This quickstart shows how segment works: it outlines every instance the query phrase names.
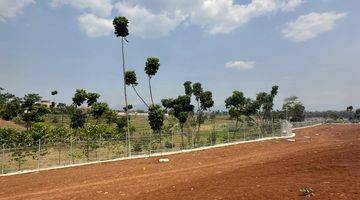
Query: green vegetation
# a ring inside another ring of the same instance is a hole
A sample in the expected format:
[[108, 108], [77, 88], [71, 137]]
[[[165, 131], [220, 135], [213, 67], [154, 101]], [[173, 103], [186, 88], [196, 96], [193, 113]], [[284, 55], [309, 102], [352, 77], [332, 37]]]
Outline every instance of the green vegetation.
[[[155, 104], [151, 80], [158, 72], [161, 65], [158, 57], [148, 57], [145, 62], [144, 71], [148, 78], [148, 86], [151, 104], [138, 92], [139, 83], [137, 79], [136, 71], [125, 69], [124, 42], [129, 42], [126, 38], [129, 34], [128, 27], [129, 21], [124, 17], [116, 17], [113, 21], [116, 36], [121, 38], [122, 65], [125, 108], [124, 106], [125, 116], [120, 116], [118, 111], [109, 108], [107, 102], [98, 102], [100, 93], [89, 92], [84, 89], [76, 89], [70, 106], [63, 103], [56, 103], [55, 97], [58, 93], [57, 90], [52, 91], [53, 101], [50, 106], [42, 103], [42, 97], [35, 93], [30, 93], [21, 98], [7, 92], [0, 87], [0, 117], [5, 120], [15, 122], [26, 127], [26, 130], [4, 129], [0, 128], [0, 143], [12, 149], [10, 158], [17, 163], [18, 169], [31, 157], [36, 159], [57, 150], [59, 154], [58, 164], [62, 163], [60, 157], [64, 149], [71, 149], [67, 154], [73, 163], [84, 156], [88, 162], [92, 154], [107, 151], [110, 159], [110, 152], [116, 152], [115, 155], [131, 155], [131, 152], [139, 153], [163, 150], [163, 148], [191, 148], [195, 146], [212, 145], [218, 143], [259, 138], [281, 133], [280, 120], [303, 121], [305, 117], [305, 108], [296, 96], [285, 99], [282, 111], [273, 111], [274, 100], [279, 90], [279, 86], [273, 86], [270, 92], [259, 92], [254, 99], [245, 96], [243, 92], [235, 90], [224, 102], [228, 112], [223, 113], [210, 111], [214, 105], [213, 92], [209, 90], [204, 90], [201, 82], [184, 81], [184, 94], [174, 98], [166, 98], [161, 100], [161, 105]], [[127, 87], [131, 87], [137, 96], [148, 109], [147, 116], [130, 115], [133, 108], [127, 98]], [[352, 120], [360, 120], [360, 109], [353, 111], [353, 107], [349, 106], [346, 111]], [[43, 145], [42, 150], [38, 151], [37, 146]], [[340, 118], [334, 114], [332, 118]], [[192, 104], [194, 99], [196, 107]]]
[[284, 100], [283, 109], [286, 113], [286, 118], [293, 122], [297, 122], [304, 121], [305, 117], [305, 108], [301, 102], [300, 102], [298, 97], [296, 96], [292, 96], [290, 97], [289, 97]]

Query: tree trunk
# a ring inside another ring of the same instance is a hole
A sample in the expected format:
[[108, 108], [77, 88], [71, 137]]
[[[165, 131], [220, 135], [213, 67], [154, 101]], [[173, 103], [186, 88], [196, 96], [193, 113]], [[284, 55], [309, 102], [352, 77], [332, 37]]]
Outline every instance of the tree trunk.
[[198, 121], [197, 119], [198, 123], [198, 124], [196, 136], [196, 142], [199, 143], [200, 137], [199, 133], [200, 135], [200, 125], [201, 121], [200, 116], [200, 107], [199, 100], [197, 100], [198, 112]]
[[148, 109], [149, 107], [147, 103], [146, 103], [144, 99], [140, 96], [134, 85], [132, 85], [132, 87], [136, 94], [139, 98], [145, 105]]
[[121, 40], [122, 46], [122, 59], [123, 81], [124, 94], [125, 102], [125, 113], [127, 121], [127, 134], [128, 152], [128, 156], [131, 156], [131, 152], [130, 135], [130, 121], [128, 113], [128, 108], [127, 93], [125, 81], [125, 66], [124, 49], [124, 38], [123, 36]]
[[151, 77], [149, 74], [148, 79], [149, 89], [151, 101], [152, 103], [153, 106], [154, 104], [153, 95], [152, 94], [151, 81]]

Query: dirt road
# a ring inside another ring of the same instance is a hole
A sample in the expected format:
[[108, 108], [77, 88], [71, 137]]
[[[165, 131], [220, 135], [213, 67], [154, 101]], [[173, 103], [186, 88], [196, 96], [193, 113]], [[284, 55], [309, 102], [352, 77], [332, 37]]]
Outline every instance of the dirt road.
[[316, 195], [310, 199], [360, 199], [360, 124], [355, 125], [325, 125], [296, 131], [295, 142], [284, 140], [276, 140], [238, 145], [190, 153], [167, 156], [171, 161], [167, 163], [157, 163], [158, 158], [140, 159], [106, 163], [19, 175], [4, 177], [0, 177], [0, 199], [134, 199], [275, 199], [305, 199], [298, 190], [307, 186], [314, 189]]

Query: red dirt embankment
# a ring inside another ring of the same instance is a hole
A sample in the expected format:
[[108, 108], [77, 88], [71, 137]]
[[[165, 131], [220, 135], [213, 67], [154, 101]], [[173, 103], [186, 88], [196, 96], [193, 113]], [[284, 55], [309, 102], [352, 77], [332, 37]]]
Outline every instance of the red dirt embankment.
[[170, 159], [170, 163], [158, 163], [156, 158], [130, 160], [90, 165], [85, 166], [4, 177], [0, 177], [0, 199], [126, 199], [267, 199], [305, 199], [299, 191], [300, 188], [309, 187], [314, 188], [315, 196], [309, 199], [360, 199], [360, 124], [355, 125], [325, 125], [296, 131], [296, 141], [278, 140], [245, 144], [190, 153], [166, 156]]

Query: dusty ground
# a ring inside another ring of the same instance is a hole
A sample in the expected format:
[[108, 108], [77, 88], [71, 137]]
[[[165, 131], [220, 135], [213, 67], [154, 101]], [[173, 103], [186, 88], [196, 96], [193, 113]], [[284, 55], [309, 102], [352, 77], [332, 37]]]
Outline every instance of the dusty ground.
[[360, 124], [356, 125], [325, 125], [296, 131], [296, 141], [277, 140], [232, 146], [191, 153], [168, 156], [170, 163], [158, 163], [157, 158], [141, 159], [100, 164], [5, 177], [0, 177], [0, 199], [168, 199], [307, 199], [299, 193], [299, 188], [308, 187], [314, 188], [315, 196], [309, 199], [360, 199]]
[[18, 130], [25, 130], [25, 127], [15, 123], [11, 121], [7, 121], [2, 119], [0, 119], [0, 128], [12, 128]]

